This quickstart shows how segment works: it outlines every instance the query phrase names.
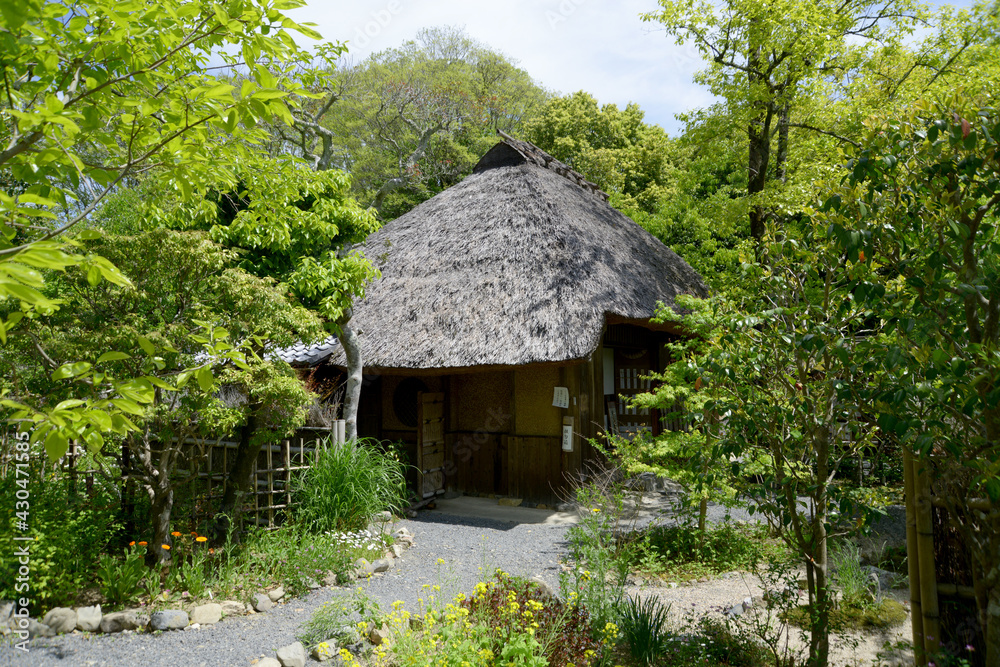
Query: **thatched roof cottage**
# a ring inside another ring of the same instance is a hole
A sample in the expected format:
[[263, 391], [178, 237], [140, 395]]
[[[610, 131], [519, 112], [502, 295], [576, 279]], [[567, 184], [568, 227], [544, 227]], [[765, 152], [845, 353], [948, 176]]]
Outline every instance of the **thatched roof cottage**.
[[[359, 434], [409, 442], [420, 470], [425, 496], [448, 489], [473, 493], [505, 495], [542, 503], [553, 501], [567, 480], [579, 474], [591, 452], [587, 440], [607, 428], [622, 432], [659, 428], [657, 416], [628, 409], [619, 397], [647, 389], [643, 375], [664, 365], [663, 342], [680, 332], [672, 324], [650, 324], [658, 300], [671, 305], [677, 294], [707, 295], [702, 278], [675, 253], [607, 203], [607, 195], [576, 172], [534, 146], [504, 135], [463, 181], [411, 210], [368, 238], [364, 251], [383, 273], [355, 306], [352, 323], [361, 333], [365, 375], [359, 418]], [[299, 349], [298, 362], [343, 367], [343, 351], [335, 345], [318, 354]]]

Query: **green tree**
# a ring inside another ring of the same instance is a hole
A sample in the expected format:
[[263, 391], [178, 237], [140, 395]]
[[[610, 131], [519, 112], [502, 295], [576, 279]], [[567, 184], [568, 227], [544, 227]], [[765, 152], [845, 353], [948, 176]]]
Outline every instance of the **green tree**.
[[308, 154], [351, 173], [355, 195], [363, 202], [371, 202], [383, 218], [394, 218], [468, 174], [481, 154], [496, 142], [496, 130], [519, 134], [524, 122], [543, 104], [547, 94], [508, 58], [453, 28], [422, 29], [415, 38], [398, 48], [376, 53], [356, 65], [345, 64], [328, 74], [320, 88], [325, 97], [308, 107], [311, 114], [297, 114], [293, 132], [283, 136]]
[[[867, 267], [865, 283], [857, 289], [879, 296], [878, 304], [891, 333], [878, 357], [883, 360], [884, 382], [877, 406], [880, 429], [912, 450], [931, 471], [935, 494], [944, 502], [972, 557], [972, 577], [987, 648], [986, 665], [1000, 662], [1000, 362], [1000, 195], [1000, 117], [987, 98], [977, 102], [958, 95], [940, 103], [918, 103], [905, 115], [871, 125], [856, 150], [851, 152], [844, 183], [826, 199], [824, 221], [848, 258]], [[941, 638], [928, 637], [930, 649]]]
[[[314, 340], [324, 333], [317, 318], [305, 308], [292, 305], [275, 283], [231, 267], [235, 254], [209, 241], [203, 234], [175, 232], [161, 229], [134, 236], [107, 236], [87, 242], [88, 249], [112, 261], [131, 278], [128, 286], [91, 282], [78, 275], [52, 278], [46, 289], [57, 293], [65, 307], [39, 318], [29, 334], [13, 336], [0, 361], [19, 398], [40, 408], [79, 399], [80, 389], [60, 380], [72, 376], [87, 378], [98, 388], [103, 375], [139, 378], [130, 389], [119, 389], [127, 397], [140, 392], [148, 396], [143, 409], [121, 405], [138, 428], [122, 440], [133, 464], [126, 474], [136, 478], [150, 498], [152, 530], [151, 553], [166, 561], [169, 554], [159, 546], [171, 543], [171, 514], [178, 471], [190, 469], [204, 456], [204, 448], [184, 446], [185, 440], [206, 441], [249, 428], [256, 443], [280, 439], [302, 424], [311, 398], [286, 363], [262, 359], [258, 353], [265, 347], [287, 345], [299, 339]], [[222, 396], [235, 390], [246, 400], [227, 401]], [[141, 349], [131, 353], [137, 340]]]
[[[350, 179], [338, 169], [315, 171], [295, 158], [270, 158], [259, 154], [250, 156], [238, 167], [236, 183], [222, 182], [199, 202], [146, 202], [147, 225], [206, 231], [214, 241], [239, 252], [239, 266], [257, 276], [277, 280], [289, 295], [318, 315], [339, 338], [348, 356], [348, 382], [344, 409], [348, 438], [355, 439], [362, 367], [357, 337], [349, 326], [352, 299], [363, 297], [367, 283], [379, 274], [355, 246], [379, 227], [373, 210], [361, 208], [349, 195]], [[222, 504], [222, 512], [232, 512], [250, 481], [249, 476], [261, 444], [250, 425], [242, 432]]]
[[671, 179], [676, 150], [660, 126], [645, 124], [643, 111], [633, 102], [621, 111], [614, 103], [599, 107], [596, 99], [582, 91], [571, 95], [550, 100], [535, 117], [526, 124], [526, 138], [582, 173], [611, 195], [616, 208], [652, 211], [665, 196], [674, 192]]
[[[296, 84], [271, 70], [301, 54], [288, 31], [317, 36], [310, 28], [292, 22], [282, 11], [300, 4], [293, 1], [233, 0], [225, 5], [168, 0], [155, 4], [94, 0], [76, 2], [8, 1], [0, 2], [0, 55], [4, 76], [0, 107], [0, 171], [5, 188], [0, 193], [0, 297], [17, 303], [0, 325], [0, 343], [23, 318], [54, 311], [60, 303], [42, 293], [43, 271], [80, 267], [93, 283], [105, 278], [122, 286], [128, 282], [104, 258], [84, 252], [62, 235], [87, 218], [110, 192], [136, 175], [153, 170], [185, 196], [210, 177], [216, 180], [231, 151], [219, 149], [220, 139], [234, 137], [254, 143], [263, 135], [255, 127], [262, 120], [290, 117], [283, 99]], [[116, 405], [105, 398], [59, 407], [37, 419], [32, 439], [43, 438], [51, 456], [61, 456], [69, 437], [96, 444], [94, 433], [127, 430], [132, 427]], [[207, 73], [209, 58], [220, 55], [228, 62], [245, 64], [249, 74], [239, 91]], [[72, 198], [81, 188], [92, 192], [85, 207]], [[119, 385], [110, 383], [107, 389], [124, 401]]]
[[690, 40], [709, 64], [695, 79], [708, 86], [712, 93], [724, 99], [726, 112], [733, 115], [733, 124], [745, 133], [749, 234], [759, 246], [767, 230], [767, 221], [773, 213], [768, 191], [775, 189], [788, 178], [790, 127], [824, 135], [834, 131], [829, 128], [812, 126], [797, 120], [802, 102], [823, 95], [832, 79], [844, 80], [854, 74], [859, 63], [874, 50], [897, 48], [923, 15], [918, 5], [908, 0], [850, 0], [846, 2], [805, 2], [793, 0], [763, 3], [729, 0], [719, 7], [703, 0], [660, 0], [661, 9], [644, 15], [645, 20], [661, 23], [681, 43]]

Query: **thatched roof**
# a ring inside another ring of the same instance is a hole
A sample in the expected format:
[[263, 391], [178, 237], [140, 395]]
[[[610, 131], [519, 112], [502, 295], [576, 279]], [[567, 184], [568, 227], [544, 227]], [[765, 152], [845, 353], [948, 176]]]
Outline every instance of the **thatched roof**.
[[[482, 158], [470, 176], [393, 221], [369, 237], [365, 245], [366, 256], [381, 269], [382, 278], [370, 284], [366, 296], [355, 304], [352, 325], [360, 331], [365, 367], [379, 369], [454, 369], [484, 366], [506, 366], [585, 359], [598, 347], [608, 319], [645, 321], [653, 315], [657, 300], [670, 304], [678, 293], [706, 296], [708, 291], [700, 276], [674, 252], [606, 202], [607, 196], [577, 173], [534, 146], [506, 136]], [[332, 348], [330, 363], [344, 365], [343, 351], [339, 346]]]

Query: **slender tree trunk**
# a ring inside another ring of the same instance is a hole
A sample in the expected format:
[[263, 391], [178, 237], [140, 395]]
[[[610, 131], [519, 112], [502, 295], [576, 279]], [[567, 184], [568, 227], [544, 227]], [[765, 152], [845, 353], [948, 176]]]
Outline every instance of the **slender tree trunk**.
[[776, 178], [785, 183], [787, 176], [787, 167], [789, 124], [789, 104], [786, 102], [780, 109], [778, 121], [778, 145], [775, 164], [775, 168]]
[[147, 565], [165, 564], [170, 561], [170, 554], [168, 550], [163, 549], [161, 545], [171, 545], [171, 538], [170, 533], [173, 498], [173, 491], [169, 484], [158, 480], [148, 488], [151, 502], [150, 514], [153, 530], [153, 536], [148, 549], [146, 559]]
[[[751, 50], [749, 60], [748, 86], [751, 106], [757, 111], [748, 125], [748, 197], [763, 192], [766, 182], [771, 150], [770, 141], [773, 112], [773, 103], [755, 99], [760, 95], [759, 87], [766, 85], [765, 77], [760, 73], [761, 59], [761, 51], [759, 45], [756, 50]], [[756, 203], [751, 208], [749, 214], [751, 235], [759, 251], [766, 232], [767, 209]]]
[[347, 381], [344, 400], [343, 415], [345, 422], [346, 440], [351, 441], [357, 439], [357, 419], [363, 373], [363, 366], [360, 341], [357, 333], [350, 324], [350, 310], [345, 318], [339, 323], [341, 334], [339, 338], [344, 350], [347, 363]]
[[223, 539], [230, 530], [242, 507], [242, 501], [251, 482], [251, 474], [261, 448], [262, 442], [254, 437], [258, 424], [256, 413], [260, 406], [252, 403], [248, 408], [248, 416], [245, 425], [241, 428], [237, 450], [227, 475], [224, 492], [216, 522], [216, 539]]
[[809, 663], [810, 667], [827, 667], [829, 659], [829, 618], [831, 603], [828, 580], [828, 550], [826, 524], [828, 513], [828, 500], [827, 491], [829, 475], [829, 459], [831, 442], [831, 431], [829, 426], [823, 426], [816, 435], [817, 487], [815, 497], [815, 507], [811, 538], [813, 545], [813, 568], [815, 580], [815, 605], [812, 617], [813, 621], [811, 629]]

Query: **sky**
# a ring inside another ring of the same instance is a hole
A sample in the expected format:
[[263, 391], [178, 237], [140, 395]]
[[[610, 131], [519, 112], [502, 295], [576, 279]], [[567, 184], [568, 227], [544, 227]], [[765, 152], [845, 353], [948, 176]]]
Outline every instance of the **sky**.
[[691, 78], [702, 65], [698, 54], [690, 45], [679, 46], [653, 23], [642, 23], [639, 14], [657, 8], [654, 0], [397, 0], [310, 0], [306, 7], [288, 12], [295, 21], [313, 21], [325, 39], [347, 41], [352, 60], [360, 60], [369, 54], [400, 45], [426, 26], [461, 26], [469, 36], [508, 56], [545, 88], [561, 95], [583, 90], [595, 96], [601, 104], [613, 103], [621, 107], [635, 101], [646, 112], [646, 122], [662, 125], [672, 135], [679, 134], [680, 125], [674, 114], [710, 104], [712, 97]]
[[[308, 6], [288, 12], [294, 20], [314, 22], [325, 39], [347, 41], [352, 61], [359, 61], [371, 53], [399, 46], [424, 27], [447, 26], [463, 27], [468, 35], [511, 58], [545, 88], [560, 95], [583, 90], [595, 96], [601, 104], [613, 103], [621, 107], [635, 101], [644, 110], [646, 122], [662, 126], [671, 135], [680, 134], [681, 125], [674, 115], [711, 104], [712, 96], [702, 87], [693, 82], [692, 77], [703, 65], [699, 54], [690, 44], [678, 45], [655, 23], [642, 22], [639, 15], [659, 7], [655, 0], [427, 0], [308, 0]], [[955, 4], [968, 5], [971, 0], [960, 0]]]

